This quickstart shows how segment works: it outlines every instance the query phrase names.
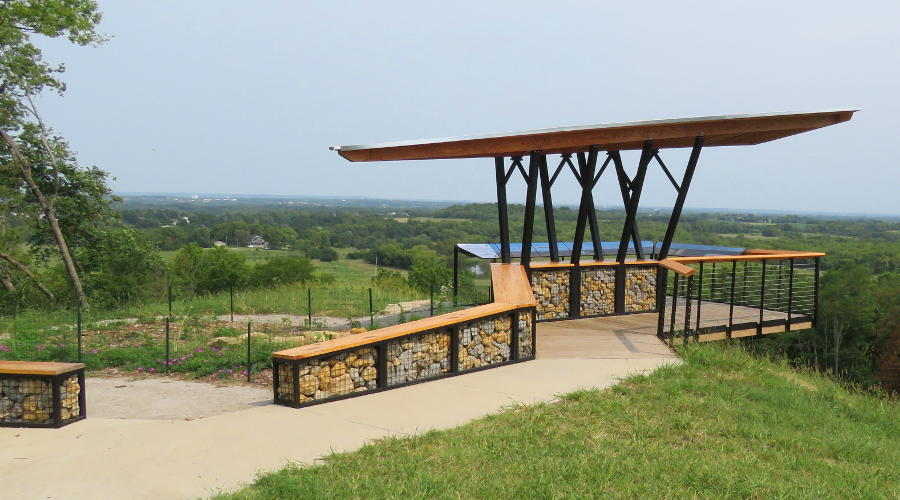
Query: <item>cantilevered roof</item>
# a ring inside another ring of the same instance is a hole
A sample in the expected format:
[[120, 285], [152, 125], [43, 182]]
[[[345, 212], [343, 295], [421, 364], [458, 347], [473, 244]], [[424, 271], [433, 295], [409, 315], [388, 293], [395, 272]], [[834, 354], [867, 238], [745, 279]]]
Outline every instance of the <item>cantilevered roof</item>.
[[848, 121], [858, 109], [843, 108], [809, 112], [789, 112], [680, 118], [553, 128], [461, 137], [391, 142], [366, 145], [334, 146], [330, 148], [349, 160], [355, 162], [430, 159], [468, 158], [525, 155], [533, 151], [548, 153], [568, 153], [586, 151], [595, 144], [602, 150], [628, 150], [641, 149], [645, 140], [653, 140], [656, 148], [671, 148], [692, 147], [696, 136], [704, 135], [704, 146], [722, 146], [753, 145]]

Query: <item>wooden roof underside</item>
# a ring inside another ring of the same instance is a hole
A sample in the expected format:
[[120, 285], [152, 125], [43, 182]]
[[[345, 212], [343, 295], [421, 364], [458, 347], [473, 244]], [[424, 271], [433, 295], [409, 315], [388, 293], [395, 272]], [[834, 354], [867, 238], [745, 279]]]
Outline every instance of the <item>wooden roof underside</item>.
[[546, 154], [584, 152], [594, 145], [603, 150], [640, 150], [646, 140], [652, 140], [657, 148], [676, 148], [691, 147], [697, 136], [704, 135], [704, 147], [753, 145], [771, 141], [850, 120], [856, 109], [839, 109], [805, 113], [784, 113], [707, 117], [620, 123], [515, 132], [503, 134], [387, 143], [352, 146], [336, 146], [331, 148], [348, 160], [355, 162], [492, 157], [526, 155], [533, 151], [540, 151]]

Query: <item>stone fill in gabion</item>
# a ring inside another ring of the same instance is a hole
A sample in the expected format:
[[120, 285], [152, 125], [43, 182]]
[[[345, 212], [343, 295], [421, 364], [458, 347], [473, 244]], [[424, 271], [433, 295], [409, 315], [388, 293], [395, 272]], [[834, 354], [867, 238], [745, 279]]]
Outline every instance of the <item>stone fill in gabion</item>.
[[73, 375], [63, 380], [60, 388], [61, 408], [60, 417], [63, 422], [80, 416], [80, 408], [79, 397], [81, 389], [77, 375]]
[[519, 359], [523, 359], [528, 358], [534, 355], [533, 336], [532, 337], [533, 313], [530, 311], [519, 311], [518, 330], [518, 355]]
[[545, 320], [569, 317], [569, 292], [570, 270], [566, 268], [558, 270], [533, 270], [531, 276], [531, 283], [535, 299], [537, 303], [538, 320]]
[[510, 360], [511, 322], [511, 315], [505, 315], [493, 319], [477, 320], [463, 326], [459, 332], [459, 370], [465, 370], [500, 363]]
[[391, 386], [408, 382], [435, 377], [450, 372], [450, 341], [452, 333], [450, 329], [442, 331], [404, 338], [387, 344], [387, 385]]
[[278, 370], [278, 379], [279, 383], [278, 392], [278, 400], [290, 402], [293, 396], [293, 382], [291, 365], [283, 362], [277, 362]]
[[352, 393], [375, 389], [377, 376], [376, 361], [377, 354], [374, 348], [363, 348], [333, 356], [314, 359], [301, 363], [299, 370], [299, 403], [314, 400], [320, 400]]
[[655, 267], [627, 267], [625, 281], [625, 312], [631, 312], [652, 311], [656, 309], [656, 286], [657, 276]]
[[49, 381], [37, 379], [5, 379], [0, 382], [0, 422], [9, 423], [45, 424], [51, 421], [53, 404], [52, 397], [52, 389]]
[[615, 313], [615, 267], [606, 267], [591, 267], [583, 268], [581, 272], [581, 316], [595, 316]]

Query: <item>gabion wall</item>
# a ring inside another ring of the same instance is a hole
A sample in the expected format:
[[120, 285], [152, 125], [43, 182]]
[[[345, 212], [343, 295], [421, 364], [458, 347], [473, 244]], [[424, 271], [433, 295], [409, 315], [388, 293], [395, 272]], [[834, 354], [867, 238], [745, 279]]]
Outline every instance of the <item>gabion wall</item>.
[[459, 370], [461, 371], [504, 362], [510, 360], [510, 350], [512, 315], [510, 314], [491, 319], [478, 320], [464, 325], [459, 331]]
[[531, 283], [534, 297], [537, 302], [537, 314], [539, 320], [545, 320], [569, 317], [569, 298], [570, 268], [564, 268], [557, 270], [532, 270], [531, 277]]
[[643, 267], [632, 266], [626, 267], [625, 288], [625, 312], [637, 312], [652, 311], [656, 309], [656, 295], [657, 273], [656, 267]]
[[610, 266], [581, 268], [581, 316], [595, 316], [615, 313], [615, 268]]
[[[376, 363], [377, 355], [374, 348], [364, 348], [327, 357], [313, 359], [306, 362], [301, 362], [299, 370], [299, 402], [303, 403], [311, 400], [319, 400], [368, 390], [376, 388]], [[280, 377], [279, 384], [283, 383]], [[287, 380], [291, 380], [289, 374]]]
[[518, 322], [518, 355], [520, 359], [526, 358], [534, 356], [533, 331], [533, 313], [530, 311], [520, 311]]
[[[0, 424], [50, 425], [56, 423], [53, 419], [53, 389], [51, 380], [36, 378], [10, 378], [0, 380]], [[60, 383], [60, 424], [80, 416], [80, 406], [79, 397], [81, 390], [77, 374], [64, 378]]]
[[387, 343], [387, 385], [390, 386], [438, 376], [450, 372], [450, 343], [452, 331], [448, 329], [443, 331], [405, 338]]

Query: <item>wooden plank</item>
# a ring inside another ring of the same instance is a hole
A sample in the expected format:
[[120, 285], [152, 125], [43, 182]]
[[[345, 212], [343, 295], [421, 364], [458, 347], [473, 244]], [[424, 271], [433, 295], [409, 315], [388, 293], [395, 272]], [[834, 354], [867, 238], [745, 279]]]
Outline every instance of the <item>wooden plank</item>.
[[664, 259], [661, 261], [659, 261], [658, 265], [667, 269], [685, 277], [691, 277], [696, 273], [696, 269], [692, 268], [673, 260], [669, 259]]
[[512, 305], [518, 307], [529, 307], [537, 305], [524, 266], [516, 264], [503, 264], [493, 263], [491, 267], [492, 280], [494, 293], [494, 303], [501, 304]]
[[351, 161], [381, 161], [489, 157], [519, 155], [538, 150], [548, 154], [586, 151], [593, 145], [599, 145], [602, 150], [627, 150], [640, 149], [645, 140], [652, 139], [655, 147], [664, 148], [691, 147], [696, 136], [703, 135], [708, 146], [747, 145], [757, 144], [850, 120], [855, 110], [832, 110], [824, 112], [692, 118], [599, 125], [540, 130], [481, 136], [376, 144], [364, 146], [344, 146], [335, 148], [341, 156]]
[[86, 366], [82, 363], [43, 362], [31, 361], [0, 361], [0, 374], [39, 375], [58, 375], [71, 372], [82, 369]]
[[762, 249], [747, 249], [742, 253], [745, 255], [772, 255], [790, 253], [796, 253], [793, 251], [782, 250]]
[[295, 360], [347, 349], [356, 348], [418, 332], [442, 328], [525, 307], [533, 307], [536, 303], [524, 267], [517, 264], [492, 264], [491, 269], [493, 282], [495, 302], [488, 304], [401, 324], [378, 329], [363, 333], [280, 351], [273, 353], [274, 358]]

